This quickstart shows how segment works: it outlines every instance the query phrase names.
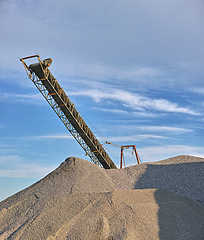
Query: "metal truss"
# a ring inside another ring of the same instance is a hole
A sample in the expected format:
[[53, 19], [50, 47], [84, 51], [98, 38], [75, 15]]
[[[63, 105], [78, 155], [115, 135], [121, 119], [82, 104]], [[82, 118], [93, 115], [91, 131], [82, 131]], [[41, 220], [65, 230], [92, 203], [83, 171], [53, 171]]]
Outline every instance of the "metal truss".
[[49, 104], [58, 116], [65, 126], [76, 140], [84, 150], [85, 151], [85, 155], [88, 155], [94, 163], [98, 165], [98, 166], [102, 166], [101, 165], [99, 161], [96, 157], [91, 151], [90, 149], [80, 135], [72, 125], [69, 121], [66, 116], [60, 108], [57, 103], [53, 97], [53, 95], [49, 94], [48, 90], [45, 87], [42, 83], [43, 79], [38, 79], [38, 78], [34, 72], [29, 77]]
[[90, 157], [91, 161], [99, 166], [106, 168], [116, 168], [115, 164], [112, 161], [98, 140], [86, 124], [84, 120], [80, 115], [76, 109], [74, 105], [70, 100], [58, 82], [51, 73], [49, 69], [47, 69], [47, 73], [44, 75], [44, 70], [42, 71], [42, 62], [38, 55], [32, 56], [33, 57], [37, 57], [41, 66], [40, 67], [43, 74], [43, 78], [39, 77], [40, 75], [27, 66], [24, 60], [30, 57], [20, 59], [24, 66], [28, 76], [58, 116], [65, 126], [80, 145], [84, 150], [86, 155]]

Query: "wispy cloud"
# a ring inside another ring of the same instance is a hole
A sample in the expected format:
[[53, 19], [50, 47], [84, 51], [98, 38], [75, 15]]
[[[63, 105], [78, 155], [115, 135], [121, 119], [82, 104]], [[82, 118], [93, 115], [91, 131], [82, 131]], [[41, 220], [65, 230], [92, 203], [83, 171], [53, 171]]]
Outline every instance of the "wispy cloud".
[[67, 134], [68, 135], [62, 134], [60, 135], [52, 135], [38, 136], [35, 138], [40, 139], [73, 139], [73, 137]]
[[1, 95], [0, 102], [7, 101], [7, 102], [9, 101], [13, 101], [28, 104], [26, 103], [39, 104], [43, 104], [44, 102], [42, 101], [42, 97], [40, 93], [36, 94], [22, 94], [12, 93], [4, 92], [6, 93], [1, 93]]
[[[148, 110], [163, 112], [179, 113], [193, 115], [200, 115], [199, 113], [189, 108], [182, 107], [175, 103], [169, 101], [165, 99], [156, 99], [150, 98], [134, 93], [122, 90], [114, 89], [110, 89], [107, 91], [103, 91], [96, 89], [89, 90], [83, 91], [69, 92], [69, 96], [84, 96], [92, 98], [97, 103], [104, 99], [117, 101], [121, 102], [124, 106], [136, 111], [135, 114], [146, 116], [154, 116], [154, 113], [148, 113]], [[45, 101], [42, 101], [42, 97], [40, 93], [36, 94], [26, 94], [6, 93], [2, 93], [0, 101], [15, 101], [23, 103], [41, 104], [45, 104]], [[109, 109], [102, 108], [103, 111], [106, 111], [118, 113], [128, 113], [128, 111], [115, 109]]]
[[[154, 1], [153, 5], [151, 1], [140, 2], [142, 1], [109, 1], [109, 5], [102, 1], [96, 3], [76, 1], [66, 1], [62, 0], [58, 3], [46, 0], [42, 1], [37, 0], [34, 4], [26, 0], [23, 4], [16, 1], [9, 0], [1, 2], [1, 16], [3, 24], [0, 25], [3, 37], [1, 40], [2, 49], [4, 57], [0, 62], [2, 67], [11, 71], [11, 67], [19, 71], [19, 63], [17, 56], [23, 57], [24, 54], [29, 54], [33, 51], [33, 47], [46, 56], [50, 53], [54, 59], [57, 59], [56, 66], [60, 73], [64, 73], [72, 75], [91, 76], [95, 79], [99, 78], [108, 79], [123, 79], [125, 82], [133, 79], [142, 83], [144, 79], [148, 83], [152, 86], [158, 83], [165, 85], [167, 80], [161, 81], [158, 77], [161, 73], [160, 66], [170, 62], [180, 62], [185, 59], [187, 63], [194, 61], [202, 62], [203, 58], [202, 49], [203, 39], [201, 19], [203, 15], [200, 1], [189, 1], [187, 7], [184, 0], [178, 1], [165, 1], [165, 5], [161, 0]], [[45, 28], [47, 36], [53, 40], [44, 45], [38, 40], [38, 36], [44, 33]], [[138, 66], [138, 62], [147, 62], [147, 66]], [[179, 10], [185, 7], [185, 13], [181, 16]], [[55, 11], [57, 18], [53, 18], [49, 13]], [[188, 79], [188, 73], [181, 73], [185, 75], [185, 80]], [[174, 78], [174, 82], [179, 86], [178, 79]], [[52, 48], [53, 44], [58, 46], [58, 49]], [[192, 81], [192, 85], [198, 80], [194, 78]], [[28, 42], [26, 36], [32, 36]], [[152, 62], [157, 63], [153, 66], [149, 66]], [[186, 69], [192, 68], [190, 63]], [[154, 77], [154, 82], [148, 79]], [[94, 9], [90, 15], [90, 8]], [[188, 38], [189, 35], [194, 38]], [[61, 44], [59, 44], [59, 37]], [[106, 11], [105, 17], [104, 10]]]
[[39, 178], [43, 177], [53, 170], [54, 170], [54, 168], [49, 166], [43, 166], [35, 164], [23, 164], [25, 165], [21, 165], [21, 167], [16, 166], [16, 168], [14, 169], [10, 169], [0, 170], [0, 177], [4, 177], [21, 178]]
[[0, 177], [4, 177], [21, 178], [40, 178], [46, 175], [51, 171], [57, 167], [56, 165], [50, 165], [48, 166], [37, 163], [33, 163], [29, 162], [17, 155], [7, 155], [5, 156], [1, 156], [0, 159], [1, 166], [0, 173]]
[[202, 88], [192, 88], [188, 90], [199, 94], [204, 95], [204, 88], [200, 87]]
[[17, 140], [18, 139], [20, 140], [33, 141], [46, 140], [57, 139], [55, 140], [60, 139], [73, 139], [73, 137], [68, 133], [66, 134], [61, 134], [45, 135], [39, 135], [33, 136], [35, 135], [27, 136], [22, 136], [8, 137], [7, 140], [8, 138]]
[[105, 99], [110, 99], [121, 102], [124, 106], [128, 107], [134, 110], [143, 111], [151, 110], [154, 111], [164, 112], [179, 113], [193, 115], [200, 115], [200, 114], [193, 110], [189, 108], [182, 107], [180, 106], [176, 103], [171, 102], [165, 99], [156, 99], [150, 98], [134, 93], [129, 92], [127, 91], [115, 89], [110, 89], [107, 91], [100, 91], [97, 89], [93, 89], [91, 90], [83, 91], [71, 92], [70, 95], [80, 96], [84, 96], [92, 98], [98, 103], [102, 100]]
[[140, 148], [138, 151], [139, 151], [139, 154], [143, 161], [143, 162], [163, 160], [167, 158], [176, 156], [181, 155], [189, 155], [196, 156], [204, 158], [204, 149], [200, 147], [184, 145], [166, 145], [162, 146], [157, 146]]
[[101, 111], [114, 113], [119, 114], [129, 114], [129, 112], [121, 109], [117, 109], [107, 108], [99, 108], [95, 107], [92, 109], [96, 110]]
[[[126, 110], [119, 109], [107, 108], [101, 108], [95, 107], [92, 109], [99, 111], [108, 112], [118, 114], [123, 114], [130, 115], [130, 111]], [[132, 111], [131, 114], [132, 115], [140, 117], [157, 117], [158, 115], [159, 114], [148, 112], [146, 112], [142, 111], [144, 112], [139, 111], [141, 112], [137, 111]], [[133, 122], [142, 122], [141, 120], [136, 120]], [[144, 122], [148, 120], [143, 120], [143, 122]]]
[[149, 134], [140, 134], [136, 135], [120, 136], [108, 137], [108, 138], [110, 141], [111, 143], [111, 141], [116, 142], [121, 142], [125, 143], [124, 142], [132, 141], [136, 142], [134, 141], [140, 141], [150, 139], [168, 139], [169, 137], [159, 135]]
[[[152, 79], [157, 78], [157, 80], [166, 73], [165, 72], [165, 71], [159, 67], [141, 66], [140, 65], [132, 67], [116, 67], [99, 63], [80, 63], [76, 64], [70, 63], [69, 66], [69, 70], [74, 76], [79, 78], [79, 77], [84, 79], [83, 82], [84, 84], [85, 79], [88, 79], [87, 83], [88, 85], [90, 81], [99, 82], [111, 82], [111, 79], [124, 82], [124, 83], [128, 82], [130, 83], [131, 82], [138, 83], [138, 87], [141, 85], [151, 84], [152, 80]], [[63, 67], [66, 69], [66, 66]], [[67, 74], [69, 74], [68, 71]]]
[[190, 132], [193, 130], [189, 129], [177, 127], [163, 126], [139, 126], [138, 128], [141, 130], [151, 132], [170, 132], [185, 133]]
[[[131, 124], [118, 125], [113, 128], [112, 126], [111, 130], [113, 131], [113, 129], [118, 132], [120, 132], [121, 138], [122, 140], [124, 135], [127, 140], [130, 141], [134, 141], [153, 140], [160, 139], [161, 141], [165, 139], [167, 139], [170, 141], [177, 141], [181, 140], [184, 136], [189, 136], [190, 133], [194, 133], [192, 132], [195, 131], [187, 128], [166, 126], [145, 125], [139, 123], [134, 124], [130, 123]], [[108, 139], [113, 138], [118, 140], [121, 139], [114, 136], [109, 136], [109, 138], [107, 137]], [[134, 134], [132, 133], [138, 133], [136, 134], [132, 135]]]

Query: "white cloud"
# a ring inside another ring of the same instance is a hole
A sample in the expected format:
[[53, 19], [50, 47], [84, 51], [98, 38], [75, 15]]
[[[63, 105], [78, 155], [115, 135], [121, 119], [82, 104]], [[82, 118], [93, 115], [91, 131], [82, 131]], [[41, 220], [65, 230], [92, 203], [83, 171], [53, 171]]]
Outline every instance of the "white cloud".
[[42, 97], [40, 93], [36, 94], [21, 94], [5, 92], [3, 93], [1, 93], [1, 97], [0, 100], [1, 102], [5, 101], [9, 102], [7, 101], [18, 102], [27, 104], [29, 103], [36, 104], [40, 105], [38, 104], [44, 104], [45, 102], [46, 101], [42, 101]]
[[45, 176], [53, 170], [54, 170], [56, 166], [54, 168], [50, 166], [43, 166], [35, 164], [24, 164], [23, 166], [22, 164], [20, 168], [16, 167], [16, 169], [8, 169], [0, 170], [0, 177], [4, 177], [19, 178], [41, 178]]
[[71, 136], [67, 134], [65, 135], [66, 134], [61, 134], [59, 135], [51, 135], [39, 136], [33, 137], [36, 139], [73, 139], [73, 136]]
[[204, 88], [200, 87], [201, 88], [194, 88], [188, 89], [191, 91], [199, 94], [204, 95]]
[[200, 115], [200, 114], [189, 108], [182, 107], [177, 104], [164, 99], [154, 99], [142, 96], [142, 95], [137, 94], [122, 90], [112, 89], [109, 88], [108, 90], [101, 90], [95, 89], [83, 91], [72, 92], [68, 93], [71, 95], [92, 97], [98, 104], [102, 99], [110, 99], [115, 100], [120, 102], [125, 106], [133, 109], [134, 110], [143, 111], [150, 110], [164, 112], [180, 113], [184, 114], [195, 115]]
[[[116, 66], [106, 65], [103, 63], [90, 63], [92, 62], [87, 63], [79, 62], [78, 64], [70, 63], [67, 64], [69, 64], [69, 68], [67, 73], [68, 75], [71, 71], [75, 76], [79, 76], [84, 78], [83, 79], [88, 79], [88, 83], [91, 81], [97, 82], [103, 81], [101, 82], [107, 81], [111, 82], [112, 78], [113, 80], [118, 82], [120, 81], [129, 82], [127, 83], [133, 82], [138, 83], [138, 87], [145, 85], [147, 83], [152, 85], [150, 86], [153, 86], [152, 79], [158, 78], [156, 79], [158, 80], [165, 74], [165, 70], [158, 67], [148, 66], [143, 66], [139, 65], [135, 66]], [[61, 68], [67, 69], [65, 65], [66, 63], [62, 63]], [[83, 85], [84, 83], [85, 80], [83, 80]], [[162, 84], [162, 82], [159, 83]]]
[[1, 166], [0, 173], [0, 177], [4, 177], [21, 178], [39, 178], [43, 177], [53, 170], [58, 166], [54, 165], [50, 165], [48, 166], [37, 163], [32, 163], [17, 155], [6, 155], [0, 157], [0, 162]]
[[[130, 115], [130, 111], [120, 109], [106, 108], [101, 108], [95, 107], [92, 109], [99, 111], [108, 112], [118, 114], [123, 114]], [[135, 112], [137, 111], [133, 112], [135, 111], [131, 112], [132, 115], [140, 117], [156, 117], [159, 115], [157, 114], [156, 114], [148, 112]], [[145, 122], [148, 120], [134, 120], [134, 123], [141, 122]]]
[[104, 108], [99, 108], [95, 107], [92, 109], [96, 110], [101, 111], [114, 113], [119, 114], [129, 114], [129, 112], [124, 110], [118, 109]]
[[31, 141], [47, 140], [56, 139], [56, 140], [59, 139], [73, 139], [73, 137], [68, 133], [66, 134], [58, 134], [48, 135], [44, 135], [28, 136], [21, 136], [9, 137], [9, 139], [21, 140], [22, 142], [22, 140]]
[[182, 145], [165, 145], [163, 146], [158, 146], [146, 147], [138, 149], [139, 154], [143, 162], [149, 162], [163, 160], [167, 158], [168, 158], [180, 155], [190, 155], [204, 158], [204, 149], [201, 147], [190, 146]]
[[[160, 76], [160, 65], [168, 65], [167, 69], [171, 72], [174, 65], [185, 60], [187, 63], [195, 61], [202, 62], [203, 56], [202, 52], [203, 36], [203, 12], [202, 3], [197, 0], [193, 1], [187, 0], [169, 0], [165, 2], [161, 0], [151, 1], [135, 1], [129, 0], [125, 1], [121, 0], [117, 1], [112, 0], [92, 2], [88, 1], [83, 1], [61, 0], [57, 2], [45, 0], [27, 1], [18, 1], [8, 0], [1, 3], [1, 21], [0, 30], [4, 38], [1, 38], [2, 54], [4, 57], [0, 63], [1, 67], [9, 72], [13, 69], [17, 70], [22, 69], [17, 57], [21, 57], [38, 52], [46, 57], [50, 56], [56, 59], [56, 67], [60, 73], [75, 75], [110, 78], [115, 77], [118, 79], [137, 79], [141, 84], [142, 80], [152, 82], [146, 79], [155, 77], [150, 86], [157, 85], [158, 81], [162, 84], [158, 76]], [[38, 38], [44, 34], [46, 28], [46, 35], [49, 41], [44, 42]], [[190, 79], [193, 84], [199, 80], [195, 79]], [[179, 10], [183, 8], [182, 15]], [[189, 76], [186, 74], [185, 82]], [[176, 78], [173, 83], [178, 82]], [[143, 65], [138, 68], [138, 64]], [[163, 78], [163, 82], [168, 81]]]
[[147, 134], [138, 134], [138, 135], [118, 136], [106, 137], [108, 138], [110, 142], [121, 142], [136, 141], [140, 141], [150, 139], [168, 139], [169, 137], [159, 135]]
[[139, 128], [139, 129], [151, 132], [172, 132], [183, 133], [192, 132], [192, 130], [184, 128], [175, 127], [163, 126], [141, 126], [137, 128]]

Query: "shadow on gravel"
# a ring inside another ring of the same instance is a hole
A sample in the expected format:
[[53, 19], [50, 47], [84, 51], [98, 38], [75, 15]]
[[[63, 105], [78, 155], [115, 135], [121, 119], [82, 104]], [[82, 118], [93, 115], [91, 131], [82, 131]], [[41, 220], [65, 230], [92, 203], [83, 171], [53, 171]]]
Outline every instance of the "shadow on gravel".
[[[160, 230], [159, 234], [159, 238], [162, 240], [172, 239], [171, 237], [179, 234], [174, 232], [181, 230], [189, 232], [188, 226], [184, 224], [185, 220], [176, 213], [182, 211], [186, 208], [192, 208], [187, 205], [180, 210], [179, 200], [175, 200], [177, 195], [172, 199], [173, 194], [172, 192], [180, 194], [184, 196], [192, 198], [204, 205], [204, 162], [197, 162], [193, 163], [168, 164], [162, 165], [148, 164], [145, 172], [134, 185], [134, 189], [145, 189], [149, 188], [158, 189], [155, 193], [155, 199], [159, 207], [158, 216], [158, 222]], [[172, 201], [174, 206], [172, 210], [170, 205]], [[169, 193], [165, 193], [161, 190], [171, 191]], [[176, 224], [180, 223], [180, 221], [182, 226], [177, 226]], [[190, 238], [186, 236], [185, 240]], [[174, 223], [172, 219], [176, 220]], [[192, 210], [192, 215], [194, 215]], [[184, 213], [181, 214], [185, 215]]]
[[193, 198], [200, 202], [200, 203], [204, 204], [204, 162], [197, 162], [193, 163], [189, 163], [171, 164], [160, 165], [152, 164], [148, 164], [145, 172], [134, 185], [134, 189], [141, 189], [152, 188], [168, 190], [174, 192], [181, 194], [188, 197]]

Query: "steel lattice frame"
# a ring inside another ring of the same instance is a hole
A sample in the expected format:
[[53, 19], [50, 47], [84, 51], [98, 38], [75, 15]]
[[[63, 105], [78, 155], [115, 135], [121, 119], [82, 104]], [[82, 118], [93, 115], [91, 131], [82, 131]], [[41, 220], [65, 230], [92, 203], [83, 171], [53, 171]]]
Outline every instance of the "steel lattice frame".
[[[58, 116], [65, 126], [85, 151], [86, 155], [88, 155], [94, 163], [100, 166], [102, 166], [99, 161], [94, 154], [93, 154], [88, 146], [76, 130], [69, 121], [66, 116], [60, 108], [56, 102], [52, 95], [50, 95], [48, 91], [42, 83], [41, 81], [45, 80], [43, 79], [39, 79], [37, 75], [33, 72], [31, 73], [33, 74], [28, 74], [29, 77], [41, 93]], [[60, 98], [60, 96], [57, 92], [56, 94], [58, 94]], [[46, 79], [47, 80], [49, 81], [50, 80]]]
[[[46, 100], [53, 109], [65, 126], [80, 145], [84, 150], [86, 154], [90, 157], [91, 161], [100, 166], [106, 168], [117, 168], [98, 140], [87, 125], [76, 109], [74, 105], [59, 84], [56, 78], [55, 79], [48, 68], [43, 68], [43, 63], [38, 54], [27, 57], [19, 59], [21, 60], [24, 66], [28, 76], [41, 93]], [[28, 67], [24, 60], [32, 57], [37, 57], [39, 62], [38, 64], [32, 64]]]

